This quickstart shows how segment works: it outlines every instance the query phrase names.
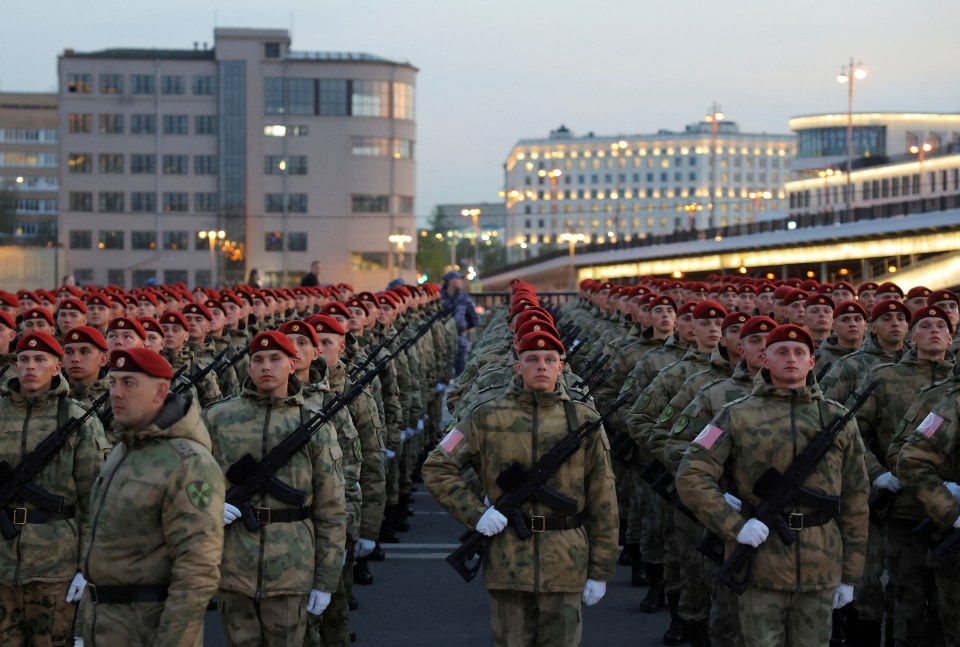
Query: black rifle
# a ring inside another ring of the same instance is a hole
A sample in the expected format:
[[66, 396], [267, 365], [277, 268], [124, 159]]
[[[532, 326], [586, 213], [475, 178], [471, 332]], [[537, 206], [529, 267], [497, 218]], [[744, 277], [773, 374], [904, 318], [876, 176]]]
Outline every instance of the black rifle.
[[188, 380], [173, 383], [172, 391], [184, 397], [189, 391], [203, 380], [207, 375], [216, 370], [222, 361], [229, 347], [226, 347], [215, 355], [210, 363], [195, 373], [191, 374]]
[[237, 351], [235, 355], [227, 361], [222, 363], [215, 369], [218, 380], [221, 380], [223, 375], [231, 368], [235, 366], [244, 356], [246, 356], [249, 350], [249, 344], [248, 344]]
[[609, 360], [609, 356], [605, 354], [601, 351], [584, 366], [583, 373], [578, 382], [570, 386], [574, 388], [580, 389], [593, 378], [595, 374], [601, 370]]
[[396, 332], [392, 337], [385, 337], [382, 341], [370, 349], [363, 361], [352, 368], [349, 374], [350, 379], [361, 374], [369, 364], [375, 360], [380, 351], [394, 341], [399, 339], [400, 335], [406, 328], [409, 324], [405, 322]]
[[630, 467], [636, 464], [638, 460], [637, 452], [639, 448], [627, 432], [621, 432], [616, 438], [611, 441], [611, 457], [625, 466]]
[[[757, 519], [776, 532], [787, 546], [798, 540], [797, 530], [792, 527], [784, 510], [791, 505], [800, 504], [830, 513], [839, 514], [839, 499], [805, 488], [802, 484], [814, 471], [821, 460], [830, 449], [836, 437], [862, 406], [877, 384], [873, 382], [855, 396], [851, 407], [844, 412], [835, 414], [800, 453], [793, 460], [782, 474], [772, 466], [754, 483], [754, 493], [763, 499], [750, 517]], [[717, 571], [718, 580], [740, 595], [746, 590], [752, 569], [754, 555], [757, 549], [747, 544], [739, 544], [732, 554]]]
[[[7, 508], [12, 501], [25, 501], [45, 512], [56, 513], [63, 509], [63, 496], [50, 493], [31, 482], [57, 455], [73, 434], [77, 432], [88, 419], [95, 415], [98, 409], [103, 406], [109, 397], [108, 391], [100, 395], [80, 417], [73, 417], [47, 436], [13, 468], [6, 461], [0, 462], [0, 532], [5, 539], [12, 539], [18, 535], [18, 531], [14, 524], [18, 518], [17, 511], [13, 511], [13, 521], [3, 508]], [[20, 507], [24, 518], [20, 523], [25, 523], [27, 511]]]
[[828, 362], [824, 364], [819, 373], [816, 374], [816, 380], [818, 383], [822, 381], [832, 367], [832, 362]]
[[587, 340], [585, 339], [583, 340], [575, 340], [572, 346], [568, 348], [565, 354], [565, 358], [568, 363], [572, 357], [578, 353], [580, 349], [584, 346]]
[[[497, 479], [497, 483], [510, 486], [495, 503], [495, 508], [509, 520], [514, 530], [521, 539], [527, 539], [533, 535], [520, 506], [532, 499], [541, 501], [564, 514], [573, 514], [577, 513], [575, 501], [549, 489], [545, 485], [548, 479], [555, 474], [566, 461], [578, 451], [588, 437], [600, 427], [603, 421], [632, 397], [632, 392], [623, 392], [603, 413], [598, 419], [583, 422], [576, 430], [569, 433], [554, 447], [540, 458], [532, 467], [526, 470], [516, 463], [507, 468]], [[480, 567], [479, 555], [487, 549], [494, 539], [474, 530], [470, 530], [460, 537], [462, 544], [445, 559], [468, 583], [473, 580]]]

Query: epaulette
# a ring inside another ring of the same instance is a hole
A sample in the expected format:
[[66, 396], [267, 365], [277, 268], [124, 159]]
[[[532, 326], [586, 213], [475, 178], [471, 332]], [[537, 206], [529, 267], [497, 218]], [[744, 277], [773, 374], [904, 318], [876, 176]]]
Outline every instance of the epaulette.
[[196, 455], [196, 451], [189, 440], [181, 438], [177, 438], [170, 441], [171, 446], [181, 459]]

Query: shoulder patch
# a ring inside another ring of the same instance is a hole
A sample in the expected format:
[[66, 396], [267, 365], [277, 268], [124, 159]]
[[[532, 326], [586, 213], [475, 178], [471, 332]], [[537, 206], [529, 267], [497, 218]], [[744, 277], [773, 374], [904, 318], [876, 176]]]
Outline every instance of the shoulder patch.
[[689, 418], [685, 415], [681, 415], [673, 426], [671, 432], [673, 434], [678, 434], [682, 433], [687, 426], [689, 422]]
[[439, 447], [447, 454], [452, 454], [456, 448], [465, 438], [464, 434], [454, 427], [439, 443]]
[[706, 449], [709, 450], [724, 433], [722, 429], [711, 424], [708, 424], [692, 442]]
[[663, 423], [669, 422], [672, 418], [676, 411], [673, 406], [668, 404], [662, 411], [658, 419], [658, 422]]
[[171, 446], [180, 458], [185, 458], [196, 455], [196, 451], [189, 440], [178, 438], [171, 441]]
[[652, 398], [649, 393], [641, 393], [636, 402], [634, 407], [636, 411], [641, 411], [645, 410], [650, 403]]
[[907, 424], [906, 419], [901, 419], [898, 425], [895, 433], [893, 438], [900, 438], [906, 428]]
[[188, 499], [194, 507], [200, 510], [204, 510], [210, 504], [212, 495], [212, 489], [210, 484], [205, 481], [196, 481], [188, 484], [186, 489]]
[[927, 438], [933, 437], [933, 435], [942, 424], [945, 419], [933, 412], [930, 412], [927, 417], [923, 420], [917, 428], [917, 432]]

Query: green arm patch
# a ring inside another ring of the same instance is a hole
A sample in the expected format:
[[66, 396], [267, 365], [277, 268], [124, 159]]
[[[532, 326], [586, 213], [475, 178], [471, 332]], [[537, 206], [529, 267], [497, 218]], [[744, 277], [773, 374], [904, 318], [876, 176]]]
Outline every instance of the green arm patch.
[[682, 433], [688, 425], [689, 421], [689, 417], [685, 415], [681, 415], [676, 422], [672, 428], [671, 433], [676, 435]]
[[643, 411], [650, 403], [652, 398], [649, 393], [641, 393], [635, 405], [635, 411]]
[[675, 408], [671, 405], [667, 405], [661, 413], [659, 417], [658, 422], [663, 423], [670, 421], [675, 413]]
[[192, 505], [200, 510], [205, 510], [210, 503], [212, 494], [212, 489], [209, 483], [205, 481], [196, 481], [188, 484], [186, 489], [188, 498]]

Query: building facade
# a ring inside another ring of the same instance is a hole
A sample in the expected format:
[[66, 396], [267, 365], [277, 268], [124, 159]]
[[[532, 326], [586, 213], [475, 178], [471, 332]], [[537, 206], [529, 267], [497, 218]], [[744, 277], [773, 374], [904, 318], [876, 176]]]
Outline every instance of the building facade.
[[525, 139], [517, 142], [504, 164], [505, 180], [504, 196], [507, 213], [507, 244], [510, 261], [567, 245], [569, 241], [601, 243], [663, 235], [685, 229], [709, 230], [754, 222], [763, 211], [781, 209], [785, 194], [783, 189], [796, 148], [794, 134], [741, 133], [736, 123], [723, 119], [722, 113], [714, 112], [718, 118], [689, 125], [681, 132], [662, 130], [654, 134], [602, 136], [576, 136], [563, 125], [544, 139]]
[[357, 288], [380, 288], [396, 275], [413, 279], [413, 251], [399, 252], [389, 237], [415, 234], [415, 67], [365, 54], [295, 51], [287, 30], [215, 29], [213, 48], [200, 47], [184, 50], [107, 50], [83, 53], [66, 50], [59, 59], [60, 201], [60, 243], [66, 247], [69, 267], [79, 281], [136, 287], [151, 280], [206, 285], [242, 282], [251, 269], [258, 269], [264, 286], [295, 285], [314, 259], [324, 263], [322, 280], [351, 282]]

